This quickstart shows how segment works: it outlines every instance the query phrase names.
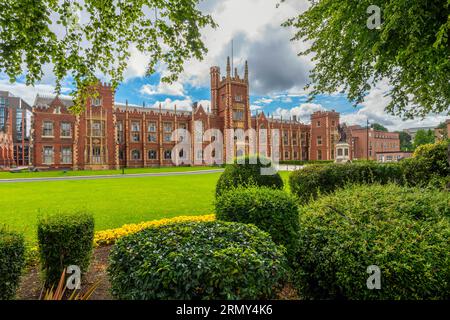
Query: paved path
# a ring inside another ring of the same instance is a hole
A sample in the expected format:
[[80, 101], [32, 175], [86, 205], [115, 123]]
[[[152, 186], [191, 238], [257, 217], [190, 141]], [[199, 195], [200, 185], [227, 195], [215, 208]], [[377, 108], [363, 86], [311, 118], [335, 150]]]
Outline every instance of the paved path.
[[123, 174], [109, 175], [78, 176], [56, 177], [44, 177], [28, 178], [6, 179], [0, 179], [0, 184], [5, 183], [39, 182], [60, 181], [94, 180], [107, 179], [115, 179], [138, 178], [150, 177], [171, 176], [194, 175], [200, 175], [216, 173], [220, 173], [224, 171], [224, 169], [213, 169], [211, 170], [190, 171], [180, 172], [171, 172], [151, 173], [129, 174], [121, 175]]
[[277, 165], [276, 167], [278, 171], [290, 171], [288, 172], [300, 170], [304, 168], [304, 166], [296, 165]]

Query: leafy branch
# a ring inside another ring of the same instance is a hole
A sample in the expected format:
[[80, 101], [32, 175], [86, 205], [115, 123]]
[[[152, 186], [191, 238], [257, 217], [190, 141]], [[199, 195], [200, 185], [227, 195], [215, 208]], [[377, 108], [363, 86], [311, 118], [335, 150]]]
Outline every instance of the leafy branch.
[[205, 15], [196, 8], [200, 0], [85, 0], [81, 2], [66, 0], [0, 0], [2, 11], [0, 18], [0, 71], [7, 74], [11, 82], [15, 82], [19, 76], [25, 76], [26, 85], [35, 85], [44, 75], [43, 67], [51, 64], [56, 80], [56, 93], [60, 93], [64, 79], [71, 76], [76, 88], [73, 93], [75, 104], [72, 111], [78, 113], [83, 110], [90, 86], [97, 82], [100, 75], [108, 77], [114, 89], [122, 81], [130, 56], [130, 47], [134, 45], [142, 53], [151, 58], [145, 70], [148, 75], [154, 73], [158, 64], [165, 64], [168, 70], [161, 81], [174, 82], [183, 70], [183, 63], [190, 58], [202, 59], [207, 50], [202, 40], [200, 30], [208, 26], [217, 27], [210, 15]]

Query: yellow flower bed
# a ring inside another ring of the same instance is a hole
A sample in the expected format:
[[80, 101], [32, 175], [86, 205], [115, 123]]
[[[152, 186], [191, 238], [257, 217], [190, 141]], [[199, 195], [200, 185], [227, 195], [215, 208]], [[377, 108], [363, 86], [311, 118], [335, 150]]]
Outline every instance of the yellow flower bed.
[[125, 225], [120, 228], [113, 229], [101, 231], [96, 232], [94, 236], [94, 246], [101, 246], [113, 244], [116, 240], [124, 236], [152, 227], [156, 227], [173, 223], [190, 222], [209, 222], [215, 220], [215, 216], [213, 213], [212, 215], [194, 216], [182, 216], [173, 218], [157, 220], [135, 224], [129, 224]]

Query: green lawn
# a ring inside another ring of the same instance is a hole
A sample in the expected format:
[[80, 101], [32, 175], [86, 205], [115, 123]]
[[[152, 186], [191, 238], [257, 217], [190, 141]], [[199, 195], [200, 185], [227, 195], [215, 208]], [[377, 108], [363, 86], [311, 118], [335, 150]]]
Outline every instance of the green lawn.
[[[95, 215], [96, 230], [102, 230], [119, 227], [125, 224], [134, 223], [184, 215], [199, 215], [210, 214], [214, 212], [214, 202], [215, 185], [221, 173], [212, 174], [119, 179], [71, 181], [32, 182], [22, 183], [0, 184], [0, 224], [5, 224], [13, 229], [24, 233], [28, 241], [34, 242], [36, 238], [36, 223], [39, 214], [54, 213], [65, 211], [87, 210]], [[282, 177], [286, 182], [289, 172], [281, 172]]]
[[[4, 172], [0, 172], [0, 179], [30, 178], [51, 177], [78, 176], [107, 175], [117, 175], [122, 174], [122, 170], [108, 170], [96, 171], [92, 170], [86, 171], [68, 171], [66, 172], [57, 170], [59, 171], [53, 171], [31, 172], [25, 171], [18, 173]], [[168, 172], [178, 172], [195, 171], [217, 169], [221, 169], [217, 167], [163, 167], [161, 168], [138, 168], [134, 169], [130, 168], [124, 170], [125, 174], [153, 173]]]

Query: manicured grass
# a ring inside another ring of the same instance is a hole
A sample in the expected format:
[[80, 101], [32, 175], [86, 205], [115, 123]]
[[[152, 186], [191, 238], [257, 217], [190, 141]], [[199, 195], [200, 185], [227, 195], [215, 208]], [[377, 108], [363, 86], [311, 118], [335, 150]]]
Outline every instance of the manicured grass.
[[[66, 172], [57, 170], [59, 171], [53, 171], [31, 172], [23, 171], [19, 173], [4, 172], [0, 172], [0, 179], [32, 178], [49, 177], [81, 176], [104, 175], [118, 175], [122, 174], [122, 170], [108, 170], [96, 171], [92, 170], [80, 171], [68, 171]], [[160, 168], [135, 168], [137, 169], [130, 168], [124, 170], [125, 174], [153, 173], [170, 172], [178, 172], [195, 171], [217, 169], [221, 169], [218, 167], [162, 167]]]
[[213, 174], [181, 176], [154, 177], [80, 181], [61, 181], [0, 184], [0, 224], [5, 224], [15, 230], [23, 232], [28, 240], [34, 241], [36, 237], [36, 222], [39, 214], [56, 213], [63, 211], [86, 210], [94, 214], [96, 226], [96, 230], [101, 230], [119, 227], [126, 224], [184, 215], [200, 215], [213, 213], [213, 205], [215, 185], [221, 173]]
[[[93, 213], [96, 225], [96, 230], [102, 230], [120, 227], [125, 224], [134, 223], [186, 215], [200, 215], [214, 213], [215, 185], [221, 173], [214, 174], [119, 179], [76, 181], [55, 181], [0, 184], [0, 224], [6, 224], [11, 228], [24, 233], [28, 241], [34, 242], [36, 238], [36, 224], [39, 214], [53, 214], [63, 211], [70, 211], [85, 210]], [[279, 172], [287, 184], [289, 172]]]
[[288, 192], [290, 192], [289, 181], [289, 175], [292, 173], [288, 171], [279, 171], [279, 173], [282, 179], [283, 179], [284, 185], [284, 190]]

